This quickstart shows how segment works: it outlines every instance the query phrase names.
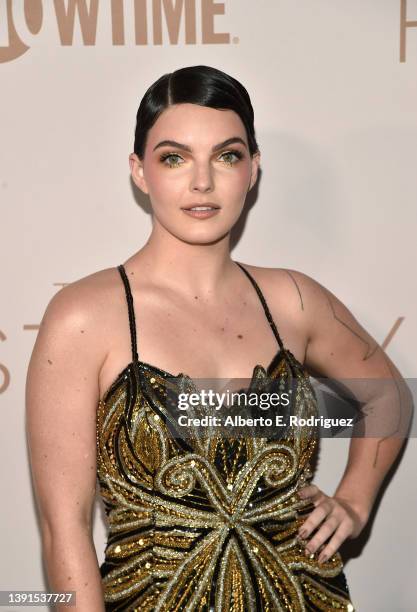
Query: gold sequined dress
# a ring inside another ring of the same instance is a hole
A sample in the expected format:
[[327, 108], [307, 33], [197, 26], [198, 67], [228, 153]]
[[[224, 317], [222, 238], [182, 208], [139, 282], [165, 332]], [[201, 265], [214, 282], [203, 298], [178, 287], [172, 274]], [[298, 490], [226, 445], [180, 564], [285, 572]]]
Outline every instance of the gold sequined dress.
[[[97, 476], [109, 526], [104, 560], [100, 567], [106, 611], [169, 612], [221, 612], [354, 610], [339, 551], [323, 564], [305, 554], [305, 547], [296, 538], [297, 530], [314, 507], [310, 500], [297, 500], [295, 492], [312, 477], [309, 462], [318, 440], [309, 428], [290, 430], [284, 438], [241, 437], [237, 439], [216, 436], [181, 439], [174, 431], [175, 424], [164, 395], [167, 385], [192, 385], [191, 378], [181, 373], [176, 376], [138, 359], [133, 298], [124, 266], [118, 268], [125, 288], [132, 344], [132, 361], [120, 373], [99, 402], [97, 414]], [[256, 364], [250, 385], [260, 385], [268, 378], [297, 384], [293, 413], [305, 417], [317, 414], [316, 398], [306, 370], [283, 344], [264, 297], [255, 280], [243, 266], [237, 262], [257, 292], [280, 348], [267, 369]]]

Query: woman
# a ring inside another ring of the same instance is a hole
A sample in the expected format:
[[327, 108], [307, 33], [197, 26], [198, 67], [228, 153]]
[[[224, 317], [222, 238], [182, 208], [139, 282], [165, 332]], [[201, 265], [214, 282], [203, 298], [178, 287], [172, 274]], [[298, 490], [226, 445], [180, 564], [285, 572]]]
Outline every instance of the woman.
[[[307, 415], [317, 413], [308, 372], [335, 379], [402, 378], [394, 365], [343, 304], [331, 292], [302, 272], [236, 263], [230, 255], [230, 232], [241, 215], [247, 193], [256, 183], [260, 159], [253, 123], [253, 109], [246, 89], [233, 77], [208, 66], [193, 66], [164, 75], [148, 89], [138, 109], [134, 151], [129, 158], [132, 180], [151, 199], [153, 228], [147, 243], [121, 265], [98, 272], [67, 285], [52, 298], [44, 315], [29, 366], [27, 384], [27, 410], [32, 469], [41, 518], [43, 550], [51, 587], [56, 591], [76, 590], [77, 610], [92, 612], [103, 610], [353, 610], [339, 549], [344, 539], [357, 537], [366, 523], [380, 485], [401, 447], [400, 439], [352, 438], [347, 468], [335, 493], [330, 496], [311, 483], [310, 461], [317, 440], [311, 435], [274, 440], [245, 436], [233, 441], [216, 434], [205, 443], [177, 435], [165, 394], [167, 389], [193, 389], [193, 378], [246, 378], [260, 386], [268, 379], [294, 383], [298, 390], [294, 411]], [[91, 519], [97, 474], [110, 528], [104, 563], [99, 568], [91, 534]]]

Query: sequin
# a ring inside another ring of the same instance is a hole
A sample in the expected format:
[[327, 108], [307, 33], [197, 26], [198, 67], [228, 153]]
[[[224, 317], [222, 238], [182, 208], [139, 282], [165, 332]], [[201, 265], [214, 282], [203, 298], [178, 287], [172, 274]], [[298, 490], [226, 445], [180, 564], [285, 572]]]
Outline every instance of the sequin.
[[[297, 536], [299, 528], [314, 507], [311, 501], [298, 499], [295, 492], [313, 477], [310, 460], [318, 442], [310, 427], [288, 431], [283, 439], [270, 439], [255, 437], [226, 438], [216, 435], [183, 439], [171, 433], [172, 416], [165, 391], [169, 385], [192, 386], [192, 380], [183, 373], [177, 377], [139, 360], [136, 351], [136, 333], [130, 288], [124, 269], [119, 268], [127, 295], [133, 359], [99, 402], [97, 413], [97, 476], [109, 527], [104, 563], [100, 566], [106, 611], [123, 610], [134, 612], [253, 612], [259, 610], [301, 612], [309, 610], [353, 610], [339, 552], [320, 564], [314, 554], [306, 557], [305, 546]], [[250, 386], [261, 386], [268, 377], [295, 388], [294, 413], [303, 418], [317, 414], [316, 398], [306, 370], [280, 341], [280, 350], [267, 369], [255, 365]], [[266, 305], [262, 302], [272, 328], [278, 334]]]

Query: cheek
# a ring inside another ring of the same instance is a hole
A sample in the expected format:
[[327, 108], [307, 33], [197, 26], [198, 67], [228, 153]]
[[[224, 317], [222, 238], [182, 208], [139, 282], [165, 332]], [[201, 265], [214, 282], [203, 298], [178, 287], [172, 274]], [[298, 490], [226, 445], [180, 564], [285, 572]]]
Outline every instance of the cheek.
[[145, 176], [150, 197], [155, 200], [155, 203], [167, 200], [171, 201], [176, 192], [180, 191], [183, 181], [178, 180], [178, 175], [176, 178], [173, 172], [170, 173], [169, 169], [162, 168], [156, 164], [152, 164], [147, 169]]
[[230, 175], [226, 175], [224, 179], [225, 181], [225, 186], [235, 193], [237, 197], [239, 197], [247, 192], [249, 186], [251, 174], [251, 165], [247, 164], [243, 164], [231, 171]]

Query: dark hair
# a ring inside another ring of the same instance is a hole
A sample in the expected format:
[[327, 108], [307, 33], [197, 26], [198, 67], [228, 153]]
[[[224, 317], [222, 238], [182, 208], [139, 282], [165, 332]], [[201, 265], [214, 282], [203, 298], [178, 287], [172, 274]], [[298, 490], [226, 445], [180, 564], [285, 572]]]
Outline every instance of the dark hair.
[[162, 76], [150, 86], [141, 100], [136, 117], [134, 151], [140, 159], [143, 159], [148, 132], [162, 112], [171, 105], [183, 103], [190, 103], [218, 109], [230, 109], [237, 113], [245, 126], [251, 155], [258, 151], [254, 127], [254, 113], [249, 95], [245, 87], [237, 80], [224, 72], [209, 66], [200, 65], [182, 68]]

